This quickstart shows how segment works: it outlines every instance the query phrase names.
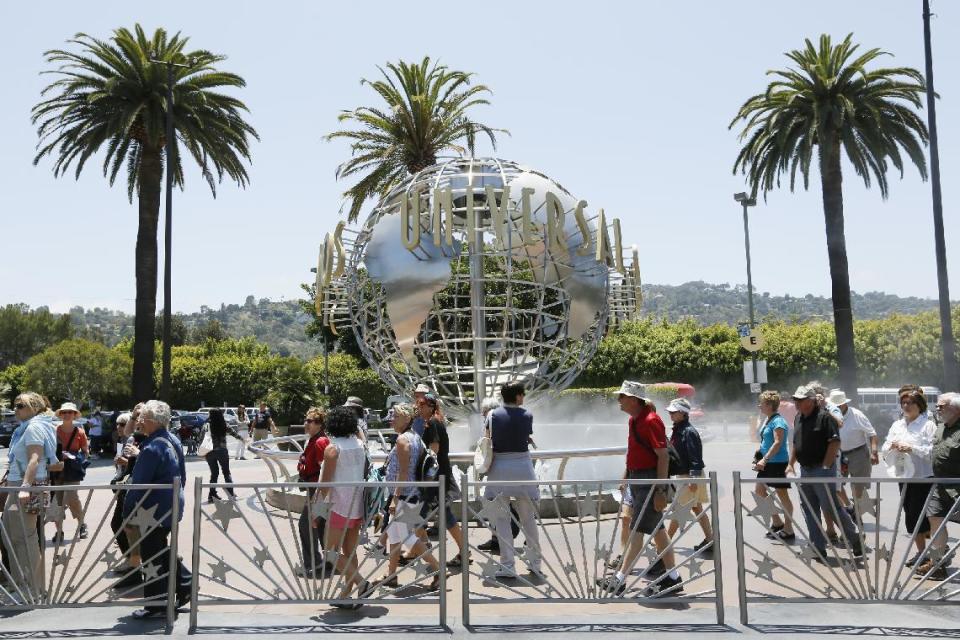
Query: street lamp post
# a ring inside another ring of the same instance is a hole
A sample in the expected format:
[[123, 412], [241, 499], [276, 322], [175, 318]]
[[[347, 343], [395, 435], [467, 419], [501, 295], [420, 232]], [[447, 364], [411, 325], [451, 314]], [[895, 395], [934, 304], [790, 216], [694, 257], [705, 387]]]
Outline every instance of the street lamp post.
[[953, 336], [944, 230], [936, 116], [936, 103], [933, 72], [929, 0], [923, 0], [923, 11], [926, 91], [930, 157], [930, 170], [932, 193], [936, 260], [937, 266], [939, 307], [941, 327], [941, 343], [943, 355], [944, 388], [954, 389], [958, 383], [958, 364], [956, 358], [956, 348]]
[[[756, 199], [752, 197], [748, 197], [746, 193], [742, 192], [734, 194], [734, 200], [742, 205], [745, 246], [748, 294], [749, 325], [752, 332], [755, 326], [755, 315], [753, 297], [752, 275], [751, 262], [748, 217], [748, 208], [756, 205]], [[757, 359], [756, 352], [752, 350], [751, 355], [753, 377], [753, 381], [757, 382]]]
[[175, 147], [173, 103], [174, 67], [190, 68], [190, 65], [175, 63], [171, 60], [162, 60], [151, 56], [151, 62], [165, 64], [167, 68], [165, 142], [166, 142], [165, 161], [166, 185], [164, 254], [164, 303], [162, 329], [162, 365], [160, 398], [169, 402], [171, 367], [171, 344], [172, 256], [172, 195], [174, 179]]

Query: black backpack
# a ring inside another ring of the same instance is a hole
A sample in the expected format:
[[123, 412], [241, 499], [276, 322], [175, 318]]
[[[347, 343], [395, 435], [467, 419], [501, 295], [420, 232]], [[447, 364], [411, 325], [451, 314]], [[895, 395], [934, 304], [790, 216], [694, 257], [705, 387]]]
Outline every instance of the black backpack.
[[418, 457], [415, 473], [415, 480], [419, 482], [436, 482], [439, 472], [439, 466], [437, 457], [434, 451], [421, 440], [422, 449]]
[[[667, 448], [669, 460], [668, 472], [668, 476], [674, 476], [687, 473], [679, 454], [668, 439], [667, 442]], [[630, 432], [635, 441], [642, 446], [655, 455], [655, 451], [644, 441], [642, 441], [632, 427]]]

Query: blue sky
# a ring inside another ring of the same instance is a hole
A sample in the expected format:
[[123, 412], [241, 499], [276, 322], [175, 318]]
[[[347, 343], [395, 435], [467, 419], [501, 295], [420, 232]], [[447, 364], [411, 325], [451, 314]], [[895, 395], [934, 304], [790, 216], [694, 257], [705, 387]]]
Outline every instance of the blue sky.
[[[137, 219], [123, 186], [110, 187], [92, 162], [80, 178], [53, 179], [50, 160], [31, 166], [37, 137], [28, 115], [45, 83], [43, 54], [80, 30], [104, 38], [117, 26], [164, 27], [190, 36], [192, 45], [230, 56], [222, 67], [245, 77], [249, 87], [239, 92], [263, 141], [254, 145], [251, 184], [245, 191], [225, 182], [214, 200], [196, 172], [189, 174], [186, 192], [175, 192], [174, 310], [185, 311], [256, 297], [295, 298], [316, 259], [317, 246], [338, 219], [344, 185], [335, 181], [335, 168], [349, 153], [345, 144], [325, 142], [339, 111], [375, 101], [358, 79], [377, 75], [376, 64], [428, 54], [455, 68], [470, 71], [494, 90], [492, 106], [476, 110], [477, 119], [513, 132], [502, 139], [496, 155], [542, 169], [577, 196], [623, 221], [624, 241], [640, 245], [642, 277], [650, 283], [745, 282], [741, 216], [732, 194], [743, 189], [743, 179], [730, 173], [738, 138], [726, 127], [742, 101], [766, 86], [765, 70], [786, 64], [782, 53], [825, 31], [838, 39], [851, 31], [864, 47], [878, 46], [896, 55], [887, 64], [924, 67], [920, 0], [695, 1], [683, 2], [487, 2], [472, 5], [446, 2], [168, 2], [2, 3], [0, 20], [7, 28], [0, 45], [5, 77], [0, 112], [0, 212], [7, 241], [0, 285], [0, 303], [21, 302], [64, 310], [74, 305], [134, 308], [133, 258]], [[882, 290], [903, 295], [936, 296], [929, 185], [912, 169], [892, 179], [890, 200], [865, 189], [848, 165], [845, 177], [846, 226], [852, 287], [858, 291]], [[809, 192], [775, 192], [752, 213], [754, 281], [760, 292], [830, 294], [818, 175]], [[954, 216], [960, 151], [960, 76], [960, 3], [934, 0], [934, 50], [947, 240], [954, 297], [960, 297], [960, 234]]]

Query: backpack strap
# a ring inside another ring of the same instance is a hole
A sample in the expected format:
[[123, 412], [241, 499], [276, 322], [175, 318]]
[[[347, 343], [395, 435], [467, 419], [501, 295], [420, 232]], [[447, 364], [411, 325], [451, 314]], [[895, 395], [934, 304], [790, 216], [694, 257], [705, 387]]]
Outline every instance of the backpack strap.
[[74, 426], [74, 430], [72, 432], [65, 448], [64, 447], [64, 451], [69, 452], [72, 444], [80, 427]]

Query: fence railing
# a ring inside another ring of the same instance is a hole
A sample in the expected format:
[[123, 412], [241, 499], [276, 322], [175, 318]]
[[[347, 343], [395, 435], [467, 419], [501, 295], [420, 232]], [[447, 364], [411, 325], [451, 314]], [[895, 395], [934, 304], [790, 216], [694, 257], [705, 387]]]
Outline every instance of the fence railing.
[[[417, 604], [436, 607], [439, 625], [446, 625], [446, 544], [442, 535], [435, 550], [426, 547], [417, 533], [433, 520], [445, 531], [445, 494], [437, 490], [442, 479], [433, 482], [273, 483], [205, 483], [198, 477], [194, 485], [192, 563], [194, 577], [190, 613], [191, 628], [197, 627], [199, 608], [217, 605], [324, 604], [353, 609], [364, 604], [401, 605]], [[269, 490], [282, 495], [308, 493], [300, 519], [292, 518], [286, 510], [272, 509], [267, 499]], [[215, 500], [204, 503], [204, 492], [232, 492], [242, 490], [251, 508], [240, 508], [235, 500]], [[386, 523], [387, 497], [397, 490], [414, 493], [391, 513], [392, 522]], [[437, 502], [431, 505], [416, 497], [419, 492], [437, 494]], [[330, 499], [318, 499], [318, 492], [329, 492]]]
[[[656, 511], [654, 487], [666, 485], [663, 480], [590, 481], [501, 481], [465, 482], [459, 515], [463, 523], [475, 521], [497, 537], [500, 554], [491, 552], [466, 525], [463, 530], [463, 546], [476, 561], [462, 570], [462, 617], [465, 625], [470, 623], [472, 605], [512, 603], [587, 603], [644, 602], [681, 603], [708, 602], [715, 606], [718, 625], [724, 618], [716, 474], [705, 478], [675, 479], [669, 482], [676, 489], [663, 511]], [[519, 533], [525, 538], [520, 559], [528, 571], [520, 572], [517, 554], [503, 551]], [[618, 494], [622, 506], [617, 514], [604, 516], [603, 502]], [[621, 497], [633, 494], [633, 505]]]
[[[117, 602], [164, 610], [169, 625], [176, 617], [177, 567], [177, 545], [180, 509], [180, 479], [175, 477], [171, 484], [72, 485], [21, 487], [0, 487], [3, 515], [0, 519], [0, 609], [13, 610], [102, 606], [115, 606]], [[133, 491], [132, 509], [124, 516], [124, 499]], [[29, 493], [31, 500], [19, 500], [20, 491]], [[160, 511], [156, 498], [171, 507]]]
[[[960, 571], [948, 566], [960, 542], [946, 543], [946, 522], [960, 520], [960, 501], [953, 499], [960, 488], [960, 479], [917, 479], [806, 477], [769, 479], [743, 478], [737, 471], [733, 475], [739, 599], [741, 623], [747, 624], [749, 603], [810, 603], [841, 600], [845, 603], [956, 605], [960, 600], [960, 585], [954, 582]], [[750, 503], [744, 501], [743, 486], [752, 487]], [[930, 530], [927, 514], [940, 513]], [[841, 488], [846, 496], [846, 509], [838, 497]]]

